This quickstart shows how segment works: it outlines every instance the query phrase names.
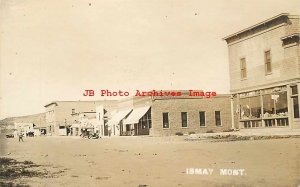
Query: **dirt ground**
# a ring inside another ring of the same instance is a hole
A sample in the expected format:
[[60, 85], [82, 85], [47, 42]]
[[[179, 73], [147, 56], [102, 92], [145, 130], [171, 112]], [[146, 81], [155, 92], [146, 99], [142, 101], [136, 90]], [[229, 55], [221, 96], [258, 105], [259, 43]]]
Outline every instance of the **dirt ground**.
[[[123, 137], [96, 139], [91, 140], [68, 137], [36, 137], [32, 138], [26, 138], [20, 144], [17, 139], [7, 139], [7, 157], [21, 162], [28, 161], [42, 166], [35, 169], [49, 172], [51, 177], [24, 177], [13, 179], [0, 179], [3, 184], [13, 183], [34, 186], [131, 186], [135, 187], [156, 186], [229, 186], [266, 186], [279, 187], [300, 185], [300, 159], [299, 138], [294, 138], [263, 140], [208, 142], [210, 141], [185, 141], [183, 137]], [[187, 174], [186, 168], [208, 168], [213, 169], [212, 175], [198, 174]], [[244, 169], [243, 175], [220, 175], [220, 169]]]

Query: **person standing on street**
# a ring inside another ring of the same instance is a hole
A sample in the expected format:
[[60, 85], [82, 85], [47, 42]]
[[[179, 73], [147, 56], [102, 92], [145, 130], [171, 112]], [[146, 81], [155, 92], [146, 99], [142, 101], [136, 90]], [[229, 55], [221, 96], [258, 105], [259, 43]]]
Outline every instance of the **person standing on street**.
[[19, 137], [19, 142], [21, 142], [22, 141], [23, 143], [23, 134], [24, 133], [20, 132]]

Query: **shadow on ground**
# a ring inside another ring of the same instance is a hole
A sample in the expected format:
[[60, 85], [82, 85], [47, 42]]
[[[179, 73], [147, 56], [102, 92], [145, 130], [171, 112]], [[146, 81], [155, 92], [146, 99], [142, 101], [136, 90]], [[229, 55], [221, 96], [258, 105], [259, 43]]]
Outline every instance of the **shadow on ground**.
[[18, 184], [15, 180], [22, 178], [30, 178], [34, 177], [47, 178], [57, 177], [61, 172], [58, 172], [52, 173], [46, 170], [42, 165], [38, 165], [30, 161], [24, 160], [26, 161], [20, 162], [14, 159], [5, 157], [0, 157], [0, 186], [9, 187], [26, 187], [30, 185], [24, 184]]

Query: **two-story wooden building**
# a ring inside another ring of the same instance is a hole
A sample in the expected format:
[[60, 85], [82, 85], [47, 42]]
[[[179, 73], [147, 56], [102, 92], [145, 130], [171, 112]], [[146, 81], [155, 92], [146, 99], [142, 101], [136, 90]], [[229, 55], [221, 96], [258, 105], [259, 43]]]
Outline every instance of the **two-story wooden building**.
[[[96, 116], [96, 111], [98, 115], [103, 115], [103, 108], [106, 108], [108, 110], [112, 110], [117, 107], [117, 104], [115, 100], [104, 100], [100, 101], [58, 101], [52, 102], [44, 106], [46, 110], [46, 115], [47, 133], [50, 135], [66, 135], [68, 134], [67, 129], [71, 127], [74, 122], [75, 117], [74, 119], [75, 114], [77, 114], [87, 112], [95, 113]], [[98, 111], [97, 112], [97, 107], [102, 106], [102, 111]], [[99, 116], [97, 119], [99, 120]]]
[[240, 31], [224, 38], [227, 42], [229, 54], [230, 88], [234, 108], [233, 112], [238, 122], [235, 126], [237, 128], [270, 128], [277, 127], [300, 128], [299, 110], [300, 76], [299, 24], [299, 16], [283, 13]]

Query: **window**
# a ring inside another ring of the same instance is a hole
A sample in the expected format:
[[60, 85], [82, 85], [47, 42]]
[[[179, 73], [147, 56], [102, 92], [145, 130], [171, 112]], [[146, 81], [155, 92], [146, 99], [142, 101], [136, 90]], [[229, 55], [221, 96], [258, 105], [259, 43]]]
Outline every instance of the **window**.
[[149, 128], [152, 128], [152, 123], [151, 116], [151, 112], [148, 112], [147, 119]]
[[270, 49], [269, 51], [265, 51], [265, 73], [268, 74], [272, 72], [271, 61], [271, 56]]
[[245, 79], [247, 76], [246, 64], [246, 60], [247, 59], [244, 58], [240, 59], [240, 65], [241, 75], [241, 79]]
[[205, 120], [206, 122], [205, 117], [205, 113], [206, 112], [202, 111], [200, 112], [199, 113], [200, 123], [200, 127], [205, 127], [206, 125]]
[[215, 111], [215, 118], [216, 126], [221, 126], [221, 115], [220, 111]]
[[142, 129], [146, 129], [147, 125], [147, 121], [143, 120], [142, 122], [141, 120]]
[[75, 112], [75, 109], [72, 109], [72, 114], [76, 113]]
[[142, 129], [152, 128], [151, 127], [151, 110], [149, 110], [140, 120], [139, 122], [142, 127]]
[[169, 128], [169, 120], [168, 113], [163, 113], [163, 128]]
[[272, 99], [272, 95], [270, 94], [265, 94], [267, 95], [263, 95], [263, 113], [265, 118], [273, 116], [271, 115], [274, 114], [275, 108], [274, 104], [274, 100]]
[[263, 95], [263, 113], [265, 118], [268, 117], [272, 117], [273, 113], [274, 114], [281, 116], [286, 116], [288, 112], [287, 99], [287, 92], [285, 91], [283, 92], [278, 92], [270, 94]]
[[241, 119], [247, 119], [260, 118], [261, 116], [261, 104], [260, 97], [258, 96], [254, 96], [252, 97], [244, 98], [240, 99], [240, 115]]
[[131, 124], [127, 124], [126, 126], [126, 130], [127, 132], [131, 130], [130, 125]]
[[187, 127], [188, 126], [187, 123], [187, 112], [181, 112], [182, 128], [183, 127]]
[[293, 98], [293, 104], [294, 114], [294, 118], [299, 118], [299, 107], [298, 100], [298, 96], [294, 97]]
[[46, 117], [48, 122], [52, 122], [54, 119], [54, 110], [49, 111], [47, 112], [47, 116]]
[[288, 111], [287, 98], [287, 92], [280, 92], [273, 95], [273, 96], [275, 100], [275, 110], [276, 114], [280, 115], [284, 115], [285, 113], [287, 116]]
[[254, 96], [256, 97], [250, 97], [249, 100], [250, 104], [251, 118], [261, 118], [261, 100], [259, 96]]
[[[261, 127], [265, 125], [265, 127], [288, 126], [288, 110], [287, 89], [286, 85], [281, 87], [276, 87], [268, 89], [258, 91], [257, 94], [251, 92], [240, 94], [240, 119], [243, 124], [244, 122], [244, 128], [252, 128]], [[295, 105], [297, 105], [297, 101], [295, 101]], [[296, 93], [295, 88], [293, 93]], [[298, 115], [300, 113], [297, 111]]]
[[292, 95], [293, 107], [293, 112], [294, 118], [298, 118], [300, 117], [299, 113], [299, 109], [298, 96], [298, 90], [297, 86], [293, 86], [291, 87], [292, 91]]
[[292, 89], [292, 95], [297, 95], [298, 93], [297, 86], [293, 86], [291, 87]]
[[249, 119], [250, 117], [250, 105], [249, 98], [244, 98], [240, 99], [240, 115], [241, 119]]

